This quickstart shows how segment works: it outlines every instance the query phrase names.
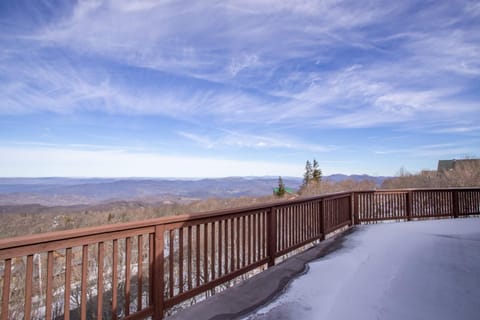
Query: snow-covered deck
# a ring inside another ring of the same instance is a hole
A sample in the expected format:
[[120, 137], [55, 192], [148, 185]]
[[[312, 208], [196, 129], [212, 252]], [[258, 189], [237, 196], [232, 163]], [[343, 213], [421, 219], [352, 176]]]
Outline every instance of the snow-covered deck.
[[356, 232], [347, 236], [343, 248], [309, 265], [309, 271], [304, 275], [294, 280], [281, 296], [249, 317], [249, 319], [443, 319], [480, 319], [480, 218], [467, 218], [367, 225], [358, 226]]

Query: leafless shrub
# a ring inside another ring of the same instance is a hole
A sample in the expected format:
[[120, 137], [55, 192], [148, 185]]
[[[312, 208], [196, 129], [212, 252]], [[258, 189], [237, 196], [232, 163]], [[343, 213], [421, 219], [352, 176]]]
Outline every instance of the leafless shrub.
[[476, 162], [462, 161], [458, 161], [454, 169], [438, 171], [426, 171], [416, 174], [402, 174], [396, 177], [384, 181], [382, 188], [389, 189], [414, 188], [437, 188], [460, 187], [475, 187], [480, 186], [480, 168]]

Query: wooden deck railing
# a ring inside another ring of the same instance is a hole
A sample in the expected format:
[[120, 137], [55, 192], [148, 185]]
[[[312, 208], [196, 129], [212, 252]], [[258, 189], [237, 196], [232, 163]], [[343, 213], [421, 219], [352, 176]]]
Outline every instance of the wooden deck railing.
[[455, 217], [480, 213], [480, 189], [466, 189], [401, 190], [349, 192], [194, 215], [173, 216], [144, 221], [58, 232], [0, 240], [0, 319], [36, 318], [91, 319], [142, 319], [148, 317], [161, 320], [167, 310], [229, 281], [249, 273], [255, 268], [272, 266], [278, 258], [314, 241], [325, 239], [327, 234], [356, 223], [393, 219], [402, 220], [441, 217]]
[[355, 192], [354, 205], [355, 210], [354, 215], [355, 223], [368, 222], [387, 220], [407, 220], [427, 218], [456, 218], [461, 216], [476, 215], [480, 213], [480, 188], [449, 188], [447, 189], [419, 189], [367, 191]]

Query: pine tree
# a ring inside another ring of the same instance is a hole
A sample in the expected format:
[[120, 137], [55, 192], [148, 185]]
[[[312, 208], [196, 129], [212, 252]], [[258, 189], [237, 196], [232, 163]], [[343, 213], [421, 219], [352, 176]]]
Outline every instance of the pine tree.
[[312, 178], [314, 182], [319, 183], [321, 180], [322, 176], [322, 172], [317, 161], [314, 158], [313, 163], [313, 167]]
[[305, 170], [303, 184], [303, 186], [307, 186], [313, 178], [313, 171], [312, 166], [309, 160], [306, 161]]
[[283, 180], [281, 176], [279, 176], [278, 181], [278, 189], [276, 193], [277, 196], [282, 197], [286, 192], [285, 186]]

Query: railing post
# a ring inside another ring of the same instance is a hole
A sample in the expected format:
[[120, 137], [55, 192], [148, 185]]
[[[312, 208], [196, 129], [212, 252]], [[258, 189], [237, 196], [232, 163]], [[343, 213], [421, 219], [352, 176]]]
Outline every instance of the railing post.
[[353, 225], [354, 218], [353, 215], [353, 195], [352, 197], [353, 193], [352, 191], [349, 195], [348, 200], [348, 211], [349, 221], [348, 225], [349, 227]]
[[411, 221], [412, 211], [412, 204], [413, 198], [412, 191], [408, 191], [406, 194], [406, 209], [407, 221]]
[[268, 230], [267, 237], [267, 253], [269, 261], [268, 262], [268, 267], [274, 266], [275, 264], [276, 249], [277, 245], [276, 240], [277, 236], [276, 227], [276, 207], [271, 207], [268, 213], [267, 220], [267, 226]]
[[454, 218], [458, 218], [459, 214], [459, 203], [458, 190], [454, 190], [453, 192], [452, 190], [452, 196], [453, 214]]
[[321, 199], [320, 212], [320, 230], [321, 234], [320, 237], [320, 241], [326, 240], [325, 239], [326, 236], [325, 231], [325, 199]]
[[352, 198], [350, 202], [352, 207], [352, 201], [353, 203], [353, 210], [351, 209], [352, 218], [353, 224], [357, 225], [359, 224], [358, 209], [358, 194], [354, 192], [352, 192], [351, 195]]
[[165, 225], [157, 225], [155, 228], [154, 255], [154, 270], [153, 274], [154, 278], [153, 286], [154, 308], [154, 312], [153, 319], [158, 320], [163, 319], [164, 307], [164, 291], [165, 287], [164, 280], [164, 237]]

